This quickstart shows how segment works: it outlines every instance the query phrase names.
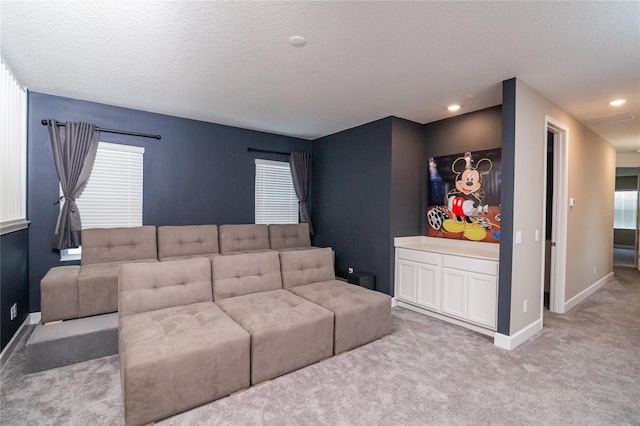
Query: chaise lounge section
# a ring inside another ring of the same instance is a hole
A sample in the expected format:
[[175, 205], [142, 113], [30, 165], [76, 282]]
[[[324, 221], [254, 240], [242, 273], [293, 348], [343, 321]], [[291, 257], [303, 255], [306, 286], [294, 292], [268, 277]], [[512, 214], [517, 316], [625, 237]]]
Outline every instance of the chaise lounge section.
[[43, 323], [114, 312], [118, 311], [118, 270], [124, 263], [149, 263], [157, 262], [156, 230], [154, 226], [86, 229], [82, 231], [83, 250], [81, 266], [65, 266], [52, 268], [41, 281], [41, 311]]
[[123, 391], [125, 421], [127, 425], [146, 424], [192, 408], [249, 387], [250, 335], [213, 303], [210, 260], [206, 258], [152, 264], [127, 264], [120, 269], [119, 312], [119, 344], [121, 379]]
[[283, 283], [283, 287], [294, 294], [310, 301], [331, 311], [334, 315], [334, 354], [339, 354], [382, 337], [391, 333], [391, 300], [390, 296], [341, 281], [335, 279], [333, 260], [333, 252], [329, 247], [310, 251], [280, 252], [280, 259]]
[[332, 249], [324, 249], [280, 252], [271, 251], [142, 264], [125, 264], [119, 271], [119, 350], [126, 425], [145, 424], [177, 413], [271, 379], [364, 344], [391, 333], [391, 301], [389, 296], [335, 280]]
[[333, 313], [283, 289], [278, 252], [266, 252], [218, 257], [212, 259], [213, 293], [216, 304], [251, 335], [251, 383], [255, 385], [332, 356], [333, 352]]

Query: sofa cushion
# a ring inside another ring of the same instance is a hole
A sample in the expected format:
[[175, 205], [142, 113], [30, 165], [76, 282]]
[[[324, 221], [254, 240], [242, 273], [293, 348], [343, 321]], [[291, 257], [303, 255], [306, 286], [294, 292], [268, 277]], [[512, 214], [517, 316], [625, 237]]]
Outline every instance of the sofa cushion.
[[334, 353], [338, 354], [369, 342], [391, 333], [391, 299], [389, 295], [367, 289], [354, 285], [334, 280], [289, 288], [291, 292], [332, 311], [335, 315], [334, 334]]
[[78, 317], [78, 275], [80, 271], [80, 266], [76, 265], [55, 267], [50, 269], [40, 282], [41, 296], [41, 321], [44, 323], [53, 321], [69, 319]]
[[258, 224], [234, 224], [230, 225], [220, 225], [218, 229], [219, 233], [219, 238], [220, 254], [240, 253], [252, 251], [262, 251], [270, 249], [269, 240], [269, 234], [268, 225]]
[[284, 290], [274, 290], [266, 292], [256, 293], [220, 300], [215, 303], [251, 335], [251, 381], [254, 385], [303, 367], [331, 356], [333, 352], [333, 312]]
[[308, 223], [300, 223], [296, 224], [269, 224], [269, 232], [270, 248], [278, 250], [282, 249], [302, 247], [307, 247], [311, 246], [309, 227]]
[[119, 348], [125, 419], [127, 425], [147, 424], [230, 394], [249, 386], [250, 358], [250, 335], [212, 303], [212, 301], [119, 317]]
[[269, 252], [240, 254], [220, 256], [211, 259], [213, 283], [213, 295], [215, 302], [226, 298], [273, 290], [282, 289], [282, 283], [278, 253], [269, 250]]
[[160, 261], [182, 259], [200, 256], [207, 256], [213, 254], [219, 254], [218, 237], [218, 227], [215, 225], [196, 225], [194, 226], [161, 226], [157, 228], [158, 257]]
[[154, 226], [144, 226], [142, 227], [102, 228], [84, 229], [82, 232], [82, 265], [152, 259], [157, 261], [156, 230]]
[[152, 260], [126, 261], [84, 265], [80, 267], [80, 272], [78, 275], [78, 317], [82, 317], [118, 311], [118, 274], [120, 267], [124, 264], [132, 262], [137, 263], [155, 263], [158, 261], [154, 259]]
[[283, 289], [288, 289], [297, 286], [318, 282], [334, 280], [335, 276], [333, 264], [333, 252], [331, 248], [319, 248], [315, 250], [293, 251], [279, 252], [283, 284]]
[[119, 313], [120, 317], [148, 311], [153, 311], [166, 308], [208, 301], [212, 301], [211, 272], [210, 262], [208, 258], [199, 258], [172, 262], [140, 263], [130, 263], [121, 266], [119, 277]]

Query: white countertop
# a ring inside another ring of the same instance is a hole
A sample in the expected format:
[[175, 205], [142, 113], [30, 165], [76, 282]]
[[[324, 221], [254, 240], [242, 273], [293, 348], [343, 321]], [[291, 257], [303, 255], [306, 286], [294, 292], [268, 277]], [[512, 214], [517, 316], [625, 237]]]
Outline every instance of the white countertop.
[[499, 251], [500, 245], [496, 243], [476, 242], [472, 241], [420, 236], [412, 236], [408, 237], [398, 237], [394, 238], [394, 247], [448, 254], [462, 256], [499, 261]]

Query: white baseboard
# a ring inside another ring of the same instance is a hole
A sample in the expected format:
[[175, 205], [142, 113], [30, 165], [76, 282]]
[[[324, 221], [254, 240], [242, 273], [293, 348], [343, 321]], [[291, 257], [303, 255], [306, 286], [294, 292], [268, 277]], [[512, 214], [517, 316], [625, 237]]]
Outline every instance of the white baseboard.
[[534, 322], [513, 335], [509, 336], [499, 333], [495, 333], [494, 341], [494, 345], [507, 350], [512, 350], [530, 338], [542, 329], [542, 319], [539, 319]]
[[614, 273], [612, 272], [607, 275], [573, 297], [565, 303], [564, 309], [564, 313], [566, 313], [571, 309], [594, 293], [599, 289], [605, 284], [610, 281], [614, 278]]
[[9, 342], [4, 348], [0, 356], [0, 368], [2, 368], [9, 358], [18, 344], [22, 336], [26, 330], [26, 325], [31, 325], [38, 324], [42, 318], [42, 314], [39, 312], [31, 312], [24, 320]]
[[26, 330], [26, 326], [31, 325], [38, 324], [41, 319], [41, 312], [36, 312], [34, 313], [30, 313], [25, 319], [4, 349], [0, 354], [0, 368], [3, 367], [6, 362], [12, 353], [23, 334]]
[[394, 297], [392, 297], [391, 302], [391, 306], [392, 308], [398, 306], [398, 303], [396, 298]]

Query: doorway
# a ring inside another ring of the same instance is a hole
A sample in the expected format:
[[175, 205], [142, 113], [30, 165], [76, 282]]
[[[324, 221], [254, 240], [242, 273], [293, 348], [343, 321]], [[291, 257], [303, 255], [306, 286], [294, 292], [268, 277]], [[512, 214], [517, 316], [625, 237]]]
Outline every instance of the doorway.
[[638, 214], [639, 208], [638, 204], [639, 200], [638, 193], [640, 187], [639, 182], [639, 168], [618, 167], [616, 170], [616, 177], [614, 201], [614, 237], [613, 262], [614, 266], [640, 268], [638, 260]]
[[550, 305], [551, 259], [551, 253], [553, 229], [553, 204], [554, 194], [553, 190], [554, 186], [554, 133], [547, 129], [546, 150], [546, 189], [545, 224], [545, 257], [544, 292], [543, 303], [545, 308], [549, 311]]
[[571, 201], [568, 197], [568, 128], [550, 116], [545, 116], [545, 194], [543, 202], [544, 208], [544, 229], [545, 243], [542, 248], [545, 265], [541, 288], [542, 293], [543, 307], [552, 312], [565, 313], [566, 244], [567, 238], [567, 224], [568, 206]]

